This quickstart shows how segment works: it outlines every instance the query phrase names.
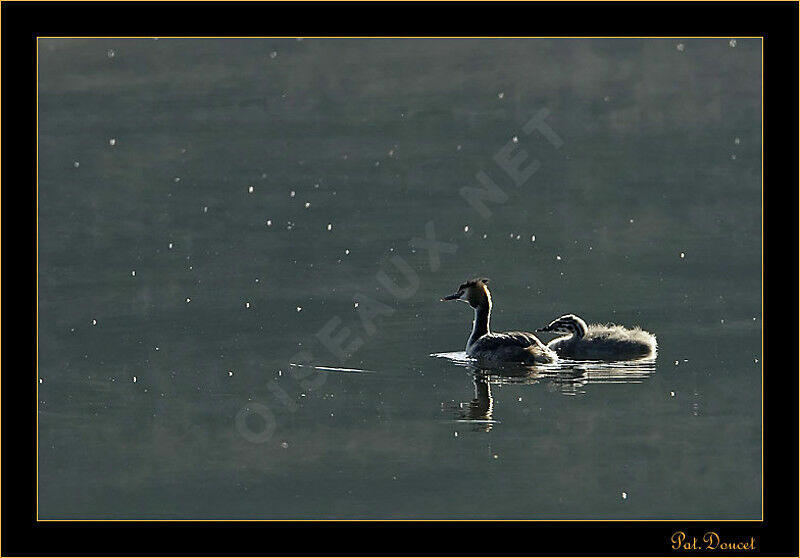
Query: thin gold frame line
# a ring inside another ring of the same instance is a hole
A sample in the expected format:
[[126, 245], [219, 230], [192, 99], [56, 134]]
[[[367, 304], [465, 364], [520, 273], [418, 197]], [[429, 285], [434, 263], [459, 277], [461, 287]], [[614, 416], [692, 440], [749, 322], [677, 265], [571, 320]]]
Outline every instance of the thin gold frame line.
[[427, 38], [432, 39], [618, 39], [622, 40], [629, 39], [734, 39], [763, 39], [763, 36], [722, 35], [712, 36], [631, 36], [627, 37], [609, 36], [526, 36], [522, 35], [496, 36], [459, 36], [433, 35], [403, 36], [387, 35], [365, 36], [305, 35], [283, 36], [228, 36], [224, 35], [216, 36], [212, 35], [182, 36], [159, 35], [137, 36], [85, 36], [81, 35], [71, 36], [51, 36], [41, 35], [36, 39], [296, 39], [300, 38], [305, 39], [423, 39]]
[[762, 320], [761, 337], [761, 500], [761, 519], [630, 519], [494, 519], [486, 520], [464, 519], [212, 519], [40, 519], [38, 511], [38, 426], [38, 350], [39, 346], [38, 339], [38, 39], [128, 39], [179, 38], [188, 39], [197, 38], [208, 39], [223, 38], [246, 39], [301, 38], [396, 38], [496, 39], [518, 38], [533, 39], [573, 39], [577, 38], [590, 39], [722, 39], [735, 37], [726, 36], [641, 36], [496, 36], [476, 37], [448, 36], [417, 36], [409, 37], [397, 36], [306, 36], [302, 37], [278, 36], [165, 36], [161, 37], [147, 36], [37, 36], [36, 67], [37, 71], [36, 126], [37, 137], [36, 152], [36, 211], [37, 217], [36, 240], [36, 290], [37, 294], [36, 313], [36, 469], [36, 522], [299, 522], [346, 522], [350, 521], [391, 522], [450, 522], [479, 521], [502, 522], [616, 522], [630, 523], [643, 522], [764, 522], [764, 388], [763, 281], [764, 264], [763, 241], [764, 146], [763, 142], [764, 128], [764, 74], [763, 70], [764, 36], [735, 36], [738, 39], [761, 39], [761, 242], [761, 316]]

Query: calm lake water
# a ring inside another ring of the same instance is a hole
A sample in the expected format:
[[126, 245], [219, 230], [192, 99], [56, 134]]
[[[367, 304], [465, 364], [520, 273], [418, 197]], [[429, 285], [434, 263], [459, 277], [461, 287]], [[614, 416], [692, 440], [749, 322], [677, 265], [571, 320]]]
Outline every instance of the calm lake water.
[[[761, 42], [757, 40], [260, 40], [39, 40], [38, 335], [38, 510], [40, 519], [68, 518], [757, 519], [761, 517]], [[535, 330], [563, 313], [643, 328], [658, 335], [656, 362], [619, 366], [568, 363], [520, 374], [476, 370], [460, 359], [472, 323], [469, 307], [438, 300], [474, 275], [491, 278], [494, 330]]]

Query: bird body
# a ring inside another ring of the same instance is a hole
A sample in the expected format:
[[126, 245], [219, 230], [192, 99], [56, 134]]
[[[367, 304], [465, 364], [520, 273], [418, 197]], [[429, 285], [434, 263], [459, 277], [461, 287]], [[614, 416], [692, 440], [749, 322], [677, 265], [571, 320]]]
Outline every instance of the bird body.
[[474, 310], [473, 327], [465, 349], [468, 356], [481, 360], [496, 363], [503, 362], [529, 364], [551, 363], [557, 361], [557, 355], [543, 343], [532, 333], [516, 331], [501, 333], [491, 333], [489, 325], [492, 303], [491, 296], [487, 286], [488, 279], [473, 279], [461, 285], [456, 293], [443, 298], [441, 300], [460, 300], [468, 303]]
[[501, 362], [516, 362], [526, 364], [551, 363], [556, 361], [557, 357], [546, 345], [530, 333], [516, 332], [489, 333], [481, 337], [474, 343], [467, 346], [466, 351], [469, 356], [483, 360]]
[[551, 332], [567, 334], [549, 342], [547, 346], [561, 357], [577, 360], [630, 360], [654, 357], [657, 351], [657, 342], [654, 335], [637, 327], [630, 329], [618, 325], [608, 324], [597, 324], [587, 325], [585, 321], [572, 313], [560, 317], [543, 328], [536, 329], [540, 332]]

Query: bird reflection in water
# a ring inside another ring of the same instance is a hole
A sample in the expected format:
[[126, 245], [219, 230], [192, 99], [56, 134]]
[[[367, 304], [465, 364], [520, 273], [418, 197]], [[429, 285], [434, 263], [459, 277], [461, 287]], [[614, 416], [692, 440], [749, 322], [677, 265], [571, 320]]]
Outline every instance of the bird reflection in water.
[[494, 400], [491, 386], [513, 384], [543, 384], [547, 391], [569, 396], [583, 396], [592, 385], [607, 384], [638, 384], [649, 378], [656, 370], [655, 359], [606, 363], [594, 361], [569, 361], [563, 360], [555, 364], [534, 366], [510, 366], [486, 368], [480, 367], [479, 363], [462, 358], [461, 354], [452, 353], [430, 355], [448, 358], [458, 365], [466, 367], [469, 371], [474, 383], [475, 396], [471, 401], [457, 404], [453, 403], [442, 403], [442, 410], [455, 410], [457, 421], [475, 423], [475, 431], [490, 431], [494, 425], [501, 422], [494, 417]]
[[473, 373], [473, 379], [475, 396], [470, 402], [454, 403], [442, 403], [443, 410], [454, 410], [456, 415], [456, 421], [463, 422], [474, 423], [473, 431], [482, 431], [489, 432], [497, 421], [493, 419], [494, 401], [491, 390], [491, 385], [485, 376], [479, 373]]

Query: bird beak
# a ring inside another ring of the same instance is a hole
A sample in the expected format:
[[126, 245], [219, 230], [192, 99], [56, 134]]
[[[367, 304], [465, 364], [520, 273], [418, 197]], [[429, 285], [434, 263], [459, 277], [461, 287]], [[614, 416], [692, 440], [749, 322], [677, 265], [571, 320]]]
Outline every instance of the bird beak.
[[443, 301], [455, 300], [459, 299], [459, 294], [457, 293], [450, 295], [444, 297], [439, 300]]

